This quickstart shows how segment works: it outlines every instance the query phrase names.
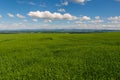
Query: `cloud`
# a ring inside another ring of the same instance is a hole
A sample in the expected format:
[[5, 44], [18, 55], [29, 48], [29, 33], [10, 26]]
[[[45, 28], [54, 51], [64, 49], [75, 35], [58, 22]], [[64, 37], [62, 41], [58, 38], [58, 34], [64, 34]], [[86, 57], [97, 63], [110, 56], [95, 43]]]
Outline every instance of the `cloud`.
[[77, 30], [78, 28], [85, 29], [101, 29], [114, 30], [120, 30], [120, 16], [111, 17], [102, 19], [101, 20], [100, 16], [96, 16], [95, 19], [91, 19], [90, 17], [86, 16], [87, 17], [84, 16], [82, 17], [78, 20], [77, 20], [73, 23], [77, 24], [75, 25], [78, 26]]
[[49, 23], [47, 22], [51, 23], [53, 21], [51, 20], [46, 20], [48, 19], [44, 20], [45, 23]]
[[23, 19], [24, 18], [26, 17], [20, 14], [15, 15], [19, 18]]
[[15, 17], [13, 14], [9, 13], [7, 15], [12, 18]]
[[87, 0], [72, 0], [75, 2], [79, 3], [83, 3]]
[[87, 16], [84, 16], [82, 17], [81, 18], [82, 21], [87, 21], [91, 20], [91, 18]]
[[70, 15], [72, 14], [67, 13], [63, 14], [54, 12], [55, 13], [52, 13], [48, 11], [32, 11], [28, 13], [28, 16], [35, 18], [45, 19], [52, 20], [58, 19], [59, 20], [73, 20], [77, 18], [77, 17]]
[[66, 2], [61, 3], [61, 5], [66, 6], [68, 5], [68, 1], [64, 1]]
[[108, 20], [113, 21], [120, 21], [120, 16], [117, 16], [113, 17], [109, 17]]
[[59, 4], [57, 4], [55, 5], [59, 7], [64, 6], [66, 6], [70, 3], [68, 2], [72, 2], [84, 5], [85, 3], [90, 1], [92, 0], [67, 0]]
[[38, 22], [38, 19], [32, 19], [33, 22]]
[[[20, 14], [16, 14], [17, 17], [23, 19], [21, 18], [25, 18], [26, 17]], [[10, 13], [9, 13], [7, 15], [12, 18], [16, 17], [12, 14]]]
[[94, 18], [96, 19], [91, 19], [91, 18], [87, 16], [83, 16], [81, 17], [76, 21], [74, 22], [77, 24], [94, 24], [103, 23], [105, 21], [99, 18], [101, 17], [97, 16]]
[[119, 23], [120, 25], [120, 16], [115, 16], [113, 17], [109, 17], [108, 20], [109, 22], [107, 23], [118, 24]]
[[25, 19], [25, 20], [22, 21], [27, 22], [29, 21]]
[[29, 2], [29, 4], [35, 6], [33, 5], [37, 5], [33, 2]]
[[2, 15], [0, 15], [0, 18], [2, 18]]
[[70, 0], [73, 2], [83, 4], [86, 2], [87, 2], [92, 0]]
[[66, 6], [70, 3], [67, 1], [63, 2], [59, 3], [61, 4], [57, 4], [55, 5], [59, 7], [62, 6]]
[[98, 19], [96, 20], [92, 20], [89, 22], [95, 23], [93, 24], [100, 23], [104, 22], [104, 20], [102, 20]]
[[22, 29], [26, 29], [27, 28], [26, 24], [20, 22], [16, 23], [15, 22], [13, 23], [9, 22], [5, 22], [0, 24], [0, 29], [3, 30], [11, 30]]
[[95, 20], [91, 20], [90, 22], [96, 24], [97, 23], [101, 23], [105, 21], [101, 19], [100, 16], [95, 16]]
[[100, 16], [96, 16], [95, 19], [100, 19]]
[[82, 24], [86, 22], [80, 21], [75, 21], [75, 24]]
[[61, 8], [57, 10], [60, 12], [66, 12], [66, 10]]

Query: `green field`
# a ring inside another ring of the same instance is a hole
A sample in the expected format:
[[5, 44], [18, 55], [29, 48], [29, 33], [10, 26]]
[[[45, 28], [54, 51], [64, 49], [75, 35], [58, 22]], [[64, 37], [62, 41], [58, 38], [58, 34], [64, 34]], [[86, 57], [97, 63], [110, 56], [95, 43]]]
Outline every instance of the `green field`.
[[120, 80], [120, 33], [118, 32], [115, 32], [111, 33], [100, 33], [80, 34], [74, 34], [52, 33], [54, 34], [46, 33], [33, 33], [9, 34], [0, 34], [0, 80]]

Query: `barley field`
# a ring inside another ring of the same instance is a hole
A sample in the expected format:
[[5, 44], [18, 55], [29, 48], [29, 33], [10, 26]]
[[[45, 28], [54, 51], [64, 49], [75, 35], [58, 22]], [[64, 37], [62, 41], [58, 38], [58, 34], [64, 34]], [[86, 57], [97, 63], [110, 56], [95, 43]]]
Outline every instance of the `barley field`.
[[110, 32], [106, 33], [95, 33], [77, 34], [53, 33], [30, 33], [10, 34], [0, 34], [0, 80], [120, 80], [120, 32]]

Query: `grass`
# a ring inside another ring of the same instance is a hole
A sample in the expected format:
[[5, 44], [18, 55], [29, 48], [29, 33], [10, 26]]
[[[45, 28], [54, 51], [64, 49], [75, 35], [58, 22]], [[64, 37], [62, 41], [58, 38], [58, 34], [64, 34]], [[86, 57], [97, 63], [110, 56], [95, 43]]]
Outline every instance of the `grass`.
[[65, 34], [55, 33], [51, 34], [47, 33], [47, 34], [43, 33], [39, 33], [27, 34], [29, 33], [21, 34], [0, 34], [0, 80], [120, 80], [120, 34], [119, 32], [116, 32], [112, 33], [101, 33], [81, 34]]

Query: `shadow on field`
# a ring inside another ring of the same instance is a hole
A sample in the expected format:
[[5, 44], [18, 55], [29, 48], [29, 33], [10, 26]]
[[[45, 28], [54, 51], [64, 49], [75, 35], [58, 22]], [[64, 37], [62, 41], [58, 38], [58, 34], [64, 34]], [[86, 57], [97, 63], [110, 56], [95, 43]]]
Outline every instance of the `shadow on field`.
[[0, 42], [8, 42], [14, 40], [12, 39], [8, 39], [4, 40], [0, 40]]
[[42, 38], [38, 39], [40, 41], [52, 40], [54, 39], [50, 37], [46, 38]]

